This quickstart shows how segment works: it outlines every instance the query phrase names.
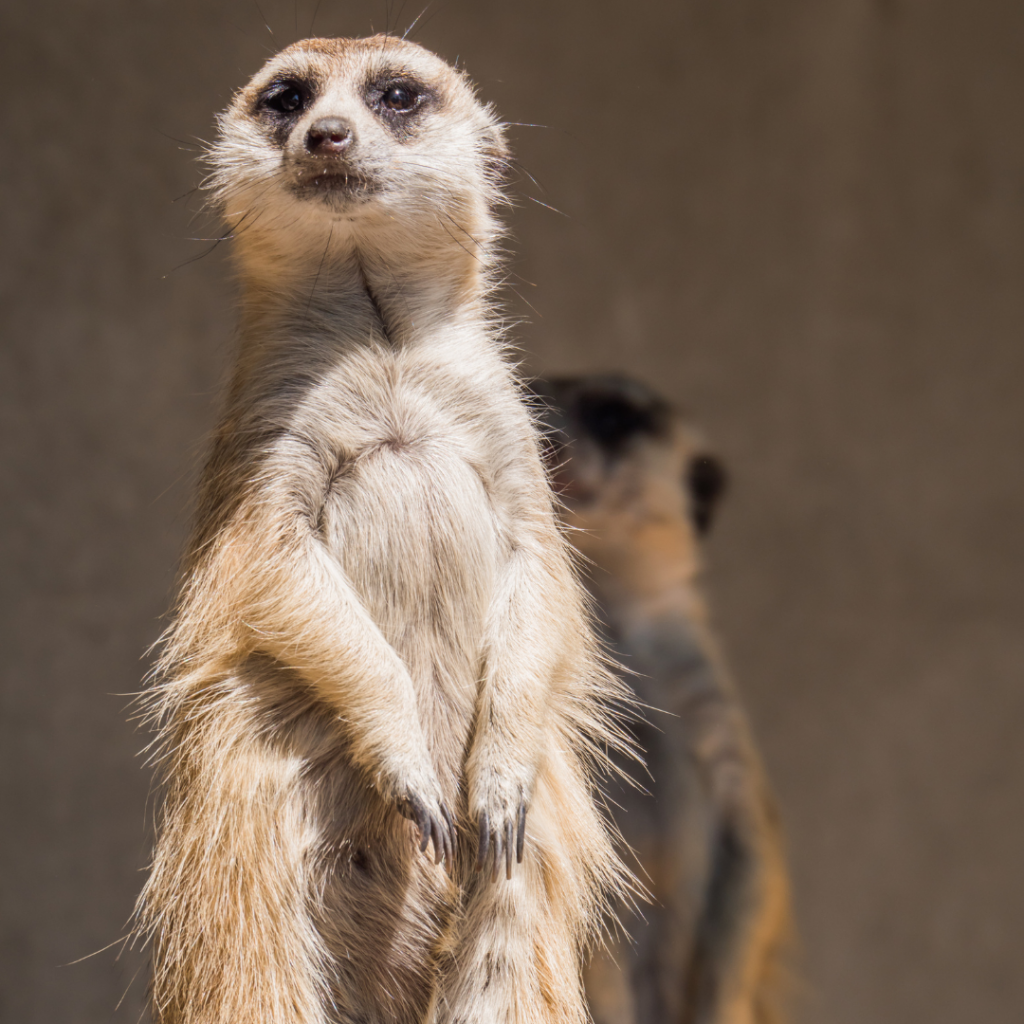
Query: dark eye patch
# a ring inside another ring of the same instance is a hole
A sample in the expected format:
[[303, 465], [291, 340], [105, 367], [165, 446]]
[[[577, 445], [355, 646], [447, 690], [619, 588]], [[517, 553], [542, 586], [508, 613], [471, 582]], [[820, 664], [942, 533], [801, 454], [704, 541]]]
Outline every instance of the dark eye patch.
[[652, 409], [640, 406], [621, 395], [611, 394], [584, 395], [579, 398], [578, 413], [581, 424], [587, 434], [603, 447], [611, 451], [619, 449], [632, 438], [640, 434], [653, 435], [657, 430], [656, 417]]
[[310, 83], [299, 79], [287, 78], [275, 82], [262, 91], [258, 100], [258, 108], [273, 116], [291, 118], [296, 118], [309, 108], [313, 100], [315, 92]]
[[384, 71], [368, 82], [365, 94], [367, 104], [381, 119], [385, 125], [401, 137], [408, 135], [418, 119], [437, 100], [434, 92], [427, 86], [410, 75], [393, 71]]

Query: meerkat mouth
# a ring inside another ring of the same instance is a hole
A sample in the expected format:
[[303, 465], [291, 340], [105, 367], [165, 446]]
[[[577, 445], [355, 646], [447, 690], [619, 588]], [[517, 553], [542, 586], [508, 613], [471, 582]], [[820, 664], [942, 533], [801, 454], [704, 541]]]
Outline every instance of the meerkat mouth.
[[307, 169], [298, 173], [291, 184], [291, 191], [300, 199], [327, 201], [333, 204], [352, 201], [364, 201], [378, 190], [373, 183], [365, 177], [350, 170], [333, 167]]

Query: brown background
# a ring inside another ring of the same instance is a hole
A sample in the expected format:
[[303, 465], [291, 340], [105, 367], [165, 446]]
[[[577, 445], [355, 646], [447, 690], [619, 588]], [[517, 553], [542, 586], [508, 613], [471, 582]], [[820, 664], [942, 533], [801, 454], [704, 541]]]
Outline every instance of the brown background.
[[[732, 468], [735, 486], [708, 553], [716, 621], [750, 706], [788, 827], [804, 951], [802, 1021], [841, 1024], [1019, 1020], [1024, 1004], [1024, 764], [1022, 450], [1024, 439], [1024, 6], [1017, 0], [690, 0], [633, 4], [440, 1], [413, 37], [465, 66], [507, 120], [549, 126], [511, 129], [525, 169], [513, 222], [517, 295], [509, 295], [529, 367], [540, 372], [627, 368], [690, 408]], [[171, 586], [195, 469], [214, 411], [232, 328], [230, 277], [221, 253], [176, 270], [211, 227], [188, 220], [197, 172], [184, 140], [211, 135], [211, 116], [272, 50], [307, 32], [314, 4], [261, 0], [273, 39], [254, 1], [7, 3], [2, 10], [2, 264], [3, 628], [2, 1021], [23, 1024], [138, 1020], [144, 987], [139, 955], [107, 953], [64, 967], [122, 935], [145, 864], [148, 778], [123, 695], [137, 689]], [[322, 34], [365, 34], [388, 23], [385, 3], [322, 1], [315, 28]], [[422, 0], [413, 0], [391, 24], [410, 22]]]

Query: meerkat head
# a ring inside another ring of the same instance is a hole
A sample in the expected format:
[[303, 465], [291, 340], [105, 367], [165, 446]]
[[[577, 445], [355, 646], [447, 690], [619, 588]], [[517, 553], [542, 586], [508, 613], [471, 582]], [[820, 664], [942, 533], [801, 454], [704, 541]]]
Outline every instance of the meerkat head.
[[640, 382], [619, 376], [595, 376], [549, 381], [536, 389], [547, 401], [546, 419], [552, 430], [551, 460], [556, 480], [570, 510], [580, 518], [592, 518], [599, 513], [627, 512], [631, 515], [647, 514], [670, 518], [680, 511], [700, 536], [708, 532], [727, 482], [726, 473], [719, 459], [705, 450], [701, 442], [668, 403]]
[[[367, 39], [311, 39], [293, 44], [272, 58], [236, 96], [219, 121], [219, 138], [210, 157], [213, 169], [209, 182], [224, 218], [240, 239], [251, 230], [286, 252], [330, 233], [336, 242], [390, 234], [392, 245], [418, 247], [447, 244], [487, 243], [495, 231], [488, 212], [499, 196], [498, 187], [507, 152], [501, 128], [492, 110], [479, 102], [465, 76], [417, 44], [378, 35]], [[295, 245], [279, 244], [290, 235]]]

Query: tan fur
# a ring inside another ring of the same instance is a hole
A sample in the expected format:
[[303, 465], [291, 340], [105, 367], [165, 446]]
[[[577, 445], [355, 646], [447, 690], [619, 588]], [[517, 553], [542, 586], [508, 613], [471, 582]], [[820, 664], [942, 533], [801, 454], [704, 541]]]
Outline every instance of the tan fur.
[[[617, 732], [607, 709], [617, 685], [602, 665], [541, 463], [537, 433], [500, 345], [490, 294], [496, 236], [497, 171], [506, 154], [501, 128], [461, 75], [418, 46], [380, 36], [365, 40], [307, 40], [276, 55], [240, 93], [221, 119], [210, 184], [233, 241], [241, 285], [240, 355], [204, 478], [180, 596], [148, 702], [159, 729], [166, 786], [152, 871], [140, 901], [140, 927], [153, 941], [152, 1013], [159, 1024], [283, 1024], [455, 1022], [584, 1024], [579, 962], [624, 874], [593, 798], [594, 768]], [[308, 131], [328, 116], [344, 119], [341, 156], [318, 154]], [[382, 105], [396, 82], [423, 98], [412, 115], [397, 118]], [[521, 805], [529, 808], [523, 862], [511, 868]], [[309, 92], [298, 111], [275, 111], [283, 86]], [[479, 844], [488, 848], [484, 872], [473, 872]], [[430, 839], [442, 866], [417, 850]]]
[[548, 384], [558, 430], [555, 457], [575, 543], [592, 563], [591, 584], [618, 655], [637, 674], [630, 679], [640, 700], [651, 708], [636, 735], [650, 774], [638, 779], [648, 792], [625, 788], [613, 796], [617, 822], [637, 856], [654, 900], [612, 950], [597, 957], [585, 976], [587, 992], [597, 1024], [775, 1024], [784, 1018], [786, 979], [782, 966], [790, 930], [789, 891], [779, 828], [769, 788], [745, 716], [709, 634], [704, 600], [697, 581], [701, 558], [694, 521], [708, 512], [691, 475], [701, 446], [678, 415], [643, 386], [625, 379], [594, 377]]

